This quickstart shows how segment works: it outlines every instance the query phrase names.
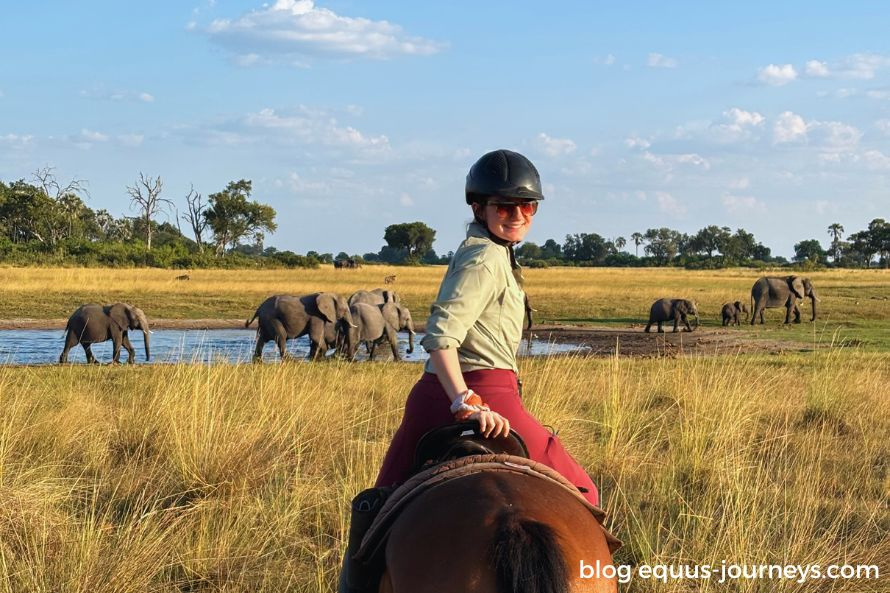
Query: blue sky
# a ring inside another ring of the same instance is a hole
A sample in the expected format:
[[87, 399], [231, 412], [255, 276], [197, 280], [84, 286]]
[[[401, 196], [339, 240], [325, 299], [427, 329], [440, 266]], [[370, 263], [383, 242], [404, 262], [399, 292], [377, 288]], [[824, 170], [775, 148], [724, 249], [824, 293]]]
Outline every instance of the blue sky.
[[571, 233], [593, 232], [611, 238], [664, 225], [690, 233], [708, 224], [745, 228], [779, 255], [792, 256], [794, 242], [813, 237], [828, 245], [827, 225], [839, 221], [850, 234], [877, 217], [890, 218], [890, 7], [882, 3], [747, 3], [449, 2], [280, 0], [266, 4], [244, 0], [125, 2], [16, 2], [5, 8], [0, 71], [0, 180], [28, 179], [39, 167], [52, 166], [63, 182], [75, 177], [89, 181], [90, 206], [133, 216], [125, 190], [141, 172], [164, 179], [164, 196], [182, 207], [191, 185], [206, 196], [243, 177], [254, 182], [254, 198], [277, 209], [279, 230], [265, 242], [281, 249], [360, 253], [379, 250], [387, 224], [422, 220], [437, 230], [437, 252], [456, 249], [470, 215], [462, 196], [465, 171], [481, 153], [500, 147], [523, 151], [540, 169], [547, 194], [528, 239], [539, 243]]

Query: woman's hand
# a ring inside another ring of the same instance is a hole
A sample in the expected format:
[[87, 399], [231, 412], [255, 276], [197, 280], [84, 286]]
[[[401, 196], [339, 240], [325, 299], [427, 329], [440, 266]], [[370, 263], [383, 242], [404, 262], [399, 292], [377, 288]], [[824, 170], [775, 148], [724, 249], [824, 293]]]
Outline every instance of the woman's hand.
[[487, 438], [508, 437], [510, 429], [509, 420], [496, 412], [488, 410], [484, 410], [476, 412], [469, 416], [468, 420], [475, 420], [479, 422], [480, 432]]

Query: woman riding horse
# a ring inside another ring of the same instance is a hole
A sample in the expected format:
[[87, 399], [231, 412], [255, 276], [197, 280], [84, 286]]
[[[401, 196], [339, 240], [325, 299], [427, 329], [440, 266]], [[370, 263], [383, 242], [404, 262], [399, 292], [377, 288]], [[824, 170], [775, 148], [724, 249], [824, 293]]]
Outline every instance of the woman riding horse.
[[[465, 198], [473, 213], [473, 221], [468, 225], [467, 236], [452, 257], [426, 325], [426, 335], [420, 344], [430, 353], [425, 372], [407, 397], [403, 419], [386, 455], [374, 489], [362, 493], [354, 500], [346, 562], [380, 507], [386, 488], [406, 481], [412, 468], [416, 444], [427, 431], [459, 420], [476, 420], [483, 436], [507, 436], [511, 428], [526, 442], [530, 458], [554, 469], [576, 486], [593, 506], [599, 503], [598, 491], [588, 475], [565, 450], [555, 434], [543, 427], [521, 404], [516, 356], [521, 338], [525, 304], [522, 273], [514, 254], [514, 246], [526, 237], [543, 196], [539, 172], [525, 156], [508, 150], [497, 150], [483, 155], [471, 168], [466, 178]], [[347, 571], [343, 570], [340, 591], [363, 591]]]

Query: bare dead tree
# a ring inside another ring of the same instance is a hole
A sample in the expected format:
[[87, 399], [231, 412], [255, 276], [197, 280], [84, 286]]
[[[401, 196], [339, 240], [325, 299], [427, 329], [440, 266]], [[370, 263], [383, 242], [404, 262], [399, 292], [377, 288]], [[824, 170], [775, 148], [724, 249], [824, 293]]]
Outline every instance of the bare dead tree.
[[202, 195], [194, 190], [193, 184], [186, 198], [188, 212], [182, 215], [182, 219], [188, 223], [192, 230], [199, 252], [203, 252], [204, 245], [202, 236], [208, 225], [207, 221], [203, 214], [207, 207], [207, 204], [203, 202]]
[[153, 180], [140, 172], [139, 178], [133, 186], [127, 186], [127, 191], [131, 198], [131, 208], [137, 208], [145, 222], [147, 239], [147, 249], [151, 250], [152, 228], [152, 217], [160, 212], [164, 212], [166, 208], [173, 206], [173, 201], [159, 197], [162, 190], [162, 181], [160, 176]]
[[45, 166], [39, 169], [33, 173], [33, 179], [43, 190], [46, 195], [58, 201], [63, 197], [70, 194], [89, 197], [88, 182], [85, 180], [74, 178], [65, 185], [61, 185], [56, 178], [54, 172], [54, 167]]
[[[33, 180], [47, 198], [51, 199], [51, 213], [44, 213], [45, 219], [50, 222], [46, 230], [47, 239], [50, 245], [54, 245], [65, 236], [71, 237], [73, 231], [74, 221], [84, 208], [84, 204], [81, 196], [89, 198], [88, 181], [74, 178], [64, 185], [59, 182], [54, 173], [55, 167], [46, 166], [36, 170], [32, 175]], [[34, 234], [42, 242], [46, 241], [38, 234]]]

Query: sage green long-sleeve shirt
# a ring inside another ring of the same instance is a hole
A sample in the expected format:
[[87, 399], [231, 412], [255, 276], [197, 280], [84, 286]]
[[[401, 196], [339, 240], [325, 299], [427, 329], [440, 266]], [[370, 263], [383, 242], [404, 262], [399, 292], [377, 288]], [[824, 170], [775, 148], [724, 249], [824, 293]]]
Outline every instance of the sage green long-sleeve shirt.
[[[456, 347], [462, 372], [494, 368], [518, 371], [516, 356], [520, 342], [525, 311], [521, 270], [512, 269], [508, 247], [496, 243], [490, 239], [486, 229], [476, 221], [469, 225], [466, 239], [452, 257], [426, 325], [426, 336], [420, 341], [426, 352]], [[435, 372], [429, 360], [424, 368], [428, 372]]]

